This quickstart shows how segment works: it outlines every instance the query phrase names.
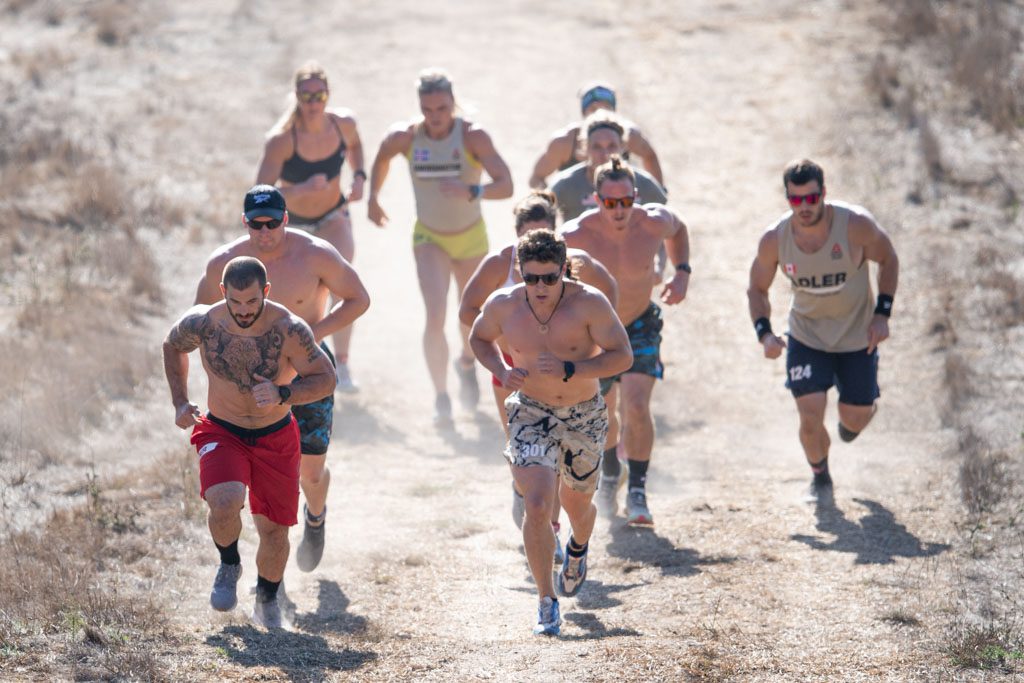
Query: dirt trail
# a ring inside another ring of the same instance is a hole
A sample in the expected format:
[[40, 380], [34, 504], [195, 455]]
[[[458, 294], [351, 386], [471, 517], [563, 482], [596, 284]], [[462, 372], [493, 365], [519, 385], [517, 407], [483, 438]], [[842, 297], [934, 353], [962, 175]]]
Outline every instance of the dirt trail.
[[[668, 377], [654, 392], [658, 434], [649, 485], [656, 529], [642, 532], [600, 519], [592, 543], [590, 580], [578, 598], [563, 600], [563, 638], [553, 642], [530, 635], [536, 600], [509, 511], [509, 475], [500, 453], [503, 438], [486, 386], [478, 414], [461, 416], [455, 436], [438, 435], [430, 425], [431, 392], [420, 350], [422, 311], [409, 242], [413, 211], [407, 171], [397, 160], [382, 199], [392, 225], [382, 232], [365, 220], [365, 203], [356, 206], [357, 264], [374, 301], [357, 328], [351, 362], [363, 392], [340, 401], [329, 459], [332, 471], [327, 555], [315, 574], [287, 570], [288, 591], [298, 608], [298, 633], [265, 637], [249, 627], [241, 611], [227, 617], [212, 614], [205, 601], [215, 562], [197, 531], [199, 552], [182, 562], [179, 619], [199, 641], [222, 650], [211, 677], [378, 680], [683, 680], [689, 677], [753, 680], [927, 680], [939, 656], [933, 647], [941, 615], [920, 609], [948, 584], [943, 559], [952, 528], [953, 494], [942, 457], [953, 437], [938, 428], [934, 365], [921, 346], [923, 307], [904, 306], [882, 355], [883, 406], [875, 425], [853, 446], [834, 445], [835, 508], [817, 511], [798, 501], [809, 475], [797, 442], [795, 409], [783, 385], [783, 363], [762, 360], [745, 311], [746, 271], [762, 228], [784, 209], [778, 178], [785, 160], [807, 153], [824, 163], [832, 196], [871, 205], [829, 125], [846, 112], [836, 94], [859, 90], [857, 48], [869, 29], [851, 3], [594, 2], [587, 17], [534, 0], [493, 6], [455, 3], [426, 14], [419, 3], [307, 3], [304, 14], [286, 14], [282, 4], [246, 1], [212, 16], [206, 3], [177, 3], [162, 14], [160, 35], [139, 58], [159, 75], [156, 95], [168, 98], [158, 131], [135, 133], [137, 147], [181, 172], [182, 156], [192, 158], [194, 175], [168, 181], [205, 194], [220, 222], [187, 247], [160, 242], [171, 278], [192, 283], [209, 248], [235, 232], [236, 200], [250, 181], [264, 130], [274, 121], [293, 68], [309, 55], [327, 65], [336, 101], [356, 110], [369, 163], [388, 124], [415, 114], [414, 75], [430, 63], [450, 68], [462, 103], [489, 131], [514, 172], [517, 199], [547, 134], [577, 116], [573, 94], [584, 80], [603, 75], [619, 86], [622, 113], [640, 123], [659, 149], [673, 205], [681, 209], [691, 227], [694, 275], [688, 301], [667, 313], [664, 350]], [[510, 240], [509, 202], [490, 202], [485, 207], [493, 246]], [[171, 293], [174, 313], [188, 305], [191, 284]], [[908, 276], [899, 299], [909, 301], [922, 292]], [[779, 286], [775, 302], [777, 328], [789, 296]], [[253, 579], [251, 529], [246, 534], [246, 579]], [[900, 626], [898, 614], [913, 614], [918, 627]], [[152, 430], [172, 431], [170, 418]], [[160, 135], [181, 128], [189, 137]]]

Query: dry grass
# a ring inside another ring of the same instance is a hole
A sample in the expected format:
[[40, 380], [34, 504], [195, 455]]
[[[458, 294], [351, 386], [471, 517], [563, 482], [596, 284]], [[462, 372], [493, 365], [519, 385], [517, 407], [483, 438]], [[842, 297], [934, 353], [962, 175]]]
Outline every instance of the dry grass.
[[1008, 456], [1001, 452], [994, 453], [980, 450], [977, 438], [967, 429], [967, 435], [963, 438], [961, 451], [966, 453], [960, 467], [959, 478], [962, 499], [970, 514], [977, 515], [992, 511], [1003, 498], [1008, 488], [1009, 478], [1006, 466], [1009, 460]]
[[982, 624], [961, 623], [953, 628], [947, 643], [947, 653], [955, 666], [965, 668], [1001, 671], [1007, 673], [1024, 672], [1024, 644], [1011, 626], [987, 622]]

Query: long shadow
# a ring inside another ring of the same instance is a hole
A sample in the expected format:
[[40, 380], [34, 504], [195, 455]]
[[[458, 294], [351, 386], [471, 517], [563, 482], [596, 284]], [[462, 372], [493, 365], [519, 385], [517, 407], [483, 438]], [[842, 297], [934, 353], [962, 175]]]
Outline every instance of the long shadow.
[[343, 439], [346, 444], [364, 444], [384, 441], [393, 444], [404, 445], [406, 441], [406, 435], [394, 426], [382, 421], [357, 400], [336, 400], [334, 410], [334, 425], [333, 430], [334, 438]]
[[291, 682], [324, 681], [333, 672], [357, 670], [377, 658], [376, 653], [346, 649], [338, 650], [332, 649], [323, 637], [304, 633], [277, 631], [264, 632], [251, 625], [232, 625], [223, 629], [221, 633], [208, 636], [205, 641], [207, 645], [218, 648], [232, 661], [245, 667], [277, 667]]
[[368, 624], [366, 617], [346, 612], [350, 601], [336, 582], [322, 579], [318, 581], [318, 604], [315, 612], [295, 615], [294, 621], [295, 625], [305, 631], [321, 633], [327, 632], [339, 634], [352, 634], [365, 632]]
[[611, 526], [612, 541], [607, 547], [607, 552], [612, 556], [659, 568], [663, 575], [678, 576], [691, 576], [700, 573], [699, 567], [720, 564], [731, 564], [737, 560], [733, 556], [702, 557], [696, 550], [688, 548], [678, 548], [669, 540], [656, 534], [652, 529], [633, 528], [617, 520]]
[[585, 612], [573, 612], [565, 615], [565, 620], [571, 622], [586, 632], [579, 635], [564, 635], [559, 639], [569, 641], [580, 641], [600, 639], [619, 636], [628, 636], [633, 637], [641, 635], [638, 631], [630, 628], [617, 627], [609, 629], [594, 614]]
[[852, 499], [869, 510], [857, 523], [847, 519], [843, 511], [836, 506], [833, 498], [830, 494], [819, 498], [816, 506], [817, 530], [836, 536], [832, 542], [825, 542], [818, 536], [795, 534], [790, 538], [806, 544], [813, 549], [856, 554], [855, 564], [892, 564], [895, 557], [930, 557], [950, 549], [949, 544], [933, 543], [924, 543], [895, 520], [893, 513], [876, 501], [861, 499]]

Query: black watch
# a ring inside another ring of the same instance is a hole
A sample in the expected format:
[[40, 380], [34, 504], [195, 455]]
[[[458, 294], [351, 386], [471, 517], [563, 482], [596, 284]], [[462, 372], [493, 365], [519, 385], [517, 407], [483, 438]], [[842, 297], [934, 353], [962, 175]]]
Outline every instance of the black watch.
[[290, 397], [292, 393], [291, 389], [287, 386], [278, 386], [279, 395], [280, 399], [278, 404], [283, 406]]
[[680, 271], [686, 272], [688, 275], [692, 273], [691, 267], [688, 262], [683, 262], [675, 266], [675, 269], [677, 272]]
[[572, 378], [575, 373], [575, 364], [570, 361], [563, 361], [564, 375], [562, 381], [565, 382]]

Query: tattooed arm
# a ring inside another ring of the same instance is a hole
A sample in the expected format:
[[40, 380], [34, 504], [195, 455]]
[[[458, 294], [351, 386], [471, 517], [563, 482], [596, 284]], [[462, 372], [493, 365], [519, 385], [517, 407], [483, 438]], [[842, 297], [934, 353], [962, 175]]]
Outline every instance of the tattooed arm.
[[204, 331], [210, 322], [207, 316], [209, 306], [195, 306], [188, 311], [172, 328], [163, 344], [164, 369], [170, 390], [172, 403], [175, 408], [175, 423], [184, 430], [195, 424], [195, 418], [199, 413], [198, 407], [189, 401], [187, 384], [189, 365], [188, 354], [200, 346]]
[[[291, 393], [284, 402], [288, 404], [301, 405], [316, 401], [328, 396], [334, 391], [336, 384], [336, 375], [330, 361], [327, 356], [316, 343], [311, 329], [307, 323], [296, 316], [290, 315], [282, 318], [278, 324], [285, 335], [281, 355], [290, 362], [299, 376], [287, 386]], [[258, 405], [262, 405], [269, 382], [268, 378], [256, 375], [256, 380], [261, 382], [253, 387], [253, 393]], [[280, 402], [280, 393], [278, 392], [273, 402]]]

